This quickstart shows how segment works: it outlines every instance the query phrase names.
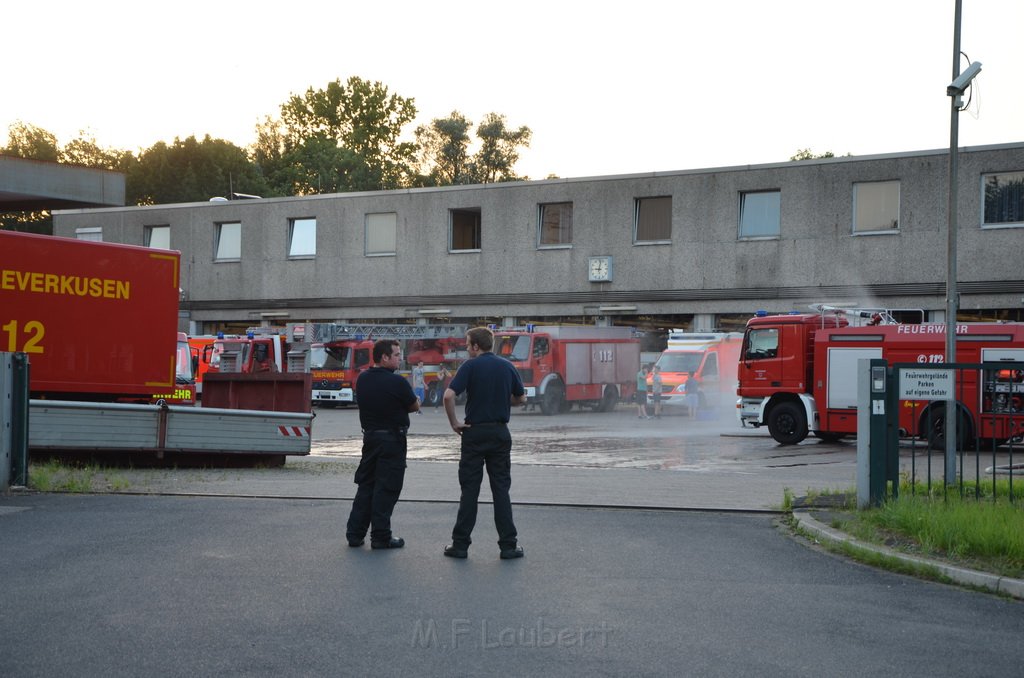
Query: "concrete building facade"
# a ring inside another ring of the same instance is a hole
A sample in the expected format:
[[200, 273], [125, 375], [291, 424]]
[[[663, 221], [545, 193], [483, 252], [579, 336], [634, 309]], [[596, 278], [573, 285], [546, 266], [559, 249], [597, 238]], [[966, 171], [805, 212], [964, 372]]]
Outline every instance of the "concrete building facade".
[[[71, 237], [100, 232], [104, 241], [174, 248], [182, 252], [183, 328], [198, 333], [245, 325], [307, 321], [441, 321], [514, 323], [564, 321], [705, 330], [738, 324], [758, 309], [785, 311], [818, 302], [923, 310], [928, 320], [944, 320], [947, 247], [948, 149], [723, 168], [450, 187], [54, 212], [54, 234]], [[961, 312], [1017, 320], [1024, 305], [1024, 142], [960, 149], [958, 185], [958, 263]]]

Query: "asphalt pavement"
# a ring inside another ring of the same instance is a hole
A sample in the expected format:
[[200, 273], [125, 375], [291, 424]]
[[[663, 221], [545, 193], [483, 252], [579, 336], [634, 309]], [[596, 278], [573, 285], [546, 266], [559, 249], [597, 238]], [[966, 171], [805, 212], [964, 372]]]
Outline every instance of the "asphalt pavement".
[[431, 412], [415, 418], [406, 486], [394, 516], [395, 533], [408, 543], [401, 550], [375, 551], [344, 546], [344, 523], [350, 504], [359, 439], [350, 411], [318, 416], [315, 457], [291, 458], [282, 469], [112, 470], [93, 477], [95, 495], [15, 493], [0, 497], [0, 675], [323, 676], [711, 676], [1018, 675], [1020, 663], [1015, 648], [1024, 631], [1022, 602], [867, 568], [795, 539], [777, 523], [782, 487], [851, 487], [854, 476], [853, 446], [808, 444], [783, 451], [759, 434], [676, 420], [639, 421], [628, 411], [609, 417], [513, 417], [513, 431], [521, 456], [512, 471], [515, 516], [526, 558], [500, 561], [489, 504], [482, 506], [469, 559], [443, 558], [459, 498], [455, 464], [446, 457], [457, 440]]

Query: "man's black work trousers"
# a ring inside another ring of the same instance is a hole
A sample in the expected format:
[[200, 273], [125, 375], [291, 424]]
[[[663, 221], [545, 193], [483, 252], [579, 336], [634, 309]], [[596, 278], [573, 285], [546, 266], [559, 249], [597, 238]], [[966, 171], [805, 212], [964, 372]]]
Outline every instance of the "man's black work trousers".
[[370, 537], [372, 542], [385, 542], [391, 539], [391, 516], [403, 486], [407, 452], [407, 439], [404, 433], [388, 431], [370, 431], [364, 433], [361, 461], [355, 473], [354, 480], [358, 487], [347, 525], [346, 535], [350, 542], [363, 539], [371, 525]]
[[501, 549], [514, 549], [517, 545], [517, 532], [513, 519], [509, 492], [511, 484], [510, 465], [511, 437], [506, 424], [484, 424], [471, 426], [463, 431], [461, 441], [461, 455], [458, 474], [461, 490], [460, 506], [452, 535], [452, 544], [459, 548], [468, 548], [477, 517], [478, 498], [485, 467], [488, 475], [494, 506], [494, 520], [498, 535], [498, 544]]

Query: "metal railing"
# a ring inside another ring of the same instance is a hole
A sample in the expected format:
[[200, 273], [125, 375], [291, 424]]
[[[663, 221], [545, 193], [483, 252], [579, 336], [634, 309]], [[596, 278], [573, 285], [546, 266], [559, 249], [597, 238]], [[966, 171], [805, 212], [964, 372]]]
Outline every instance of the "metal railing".
[[[909, 450], [909, 467], [901, 462], [901, 473], [911, 494], [958, 492], [960, 496], [994, 500], [1005, 494], [1014, 503], [1024, 490], [1024, 362], [998, 362], [935, 364], [895, 363], [887, 370], [890, 411], [899, 414], [887, 420], [889, 445], [896, 444], [901, 457]], [[915, 374], [928, 374], [952, 371], [951, 382], [957, 405], [955, 466], [947, 462], [945, 448], [946, 410], [951, 400], [941, 399], [927, 400], [905, 399], [907, 382]], [[955, 468], [955, 477], [948, 477], [949, 468]]]

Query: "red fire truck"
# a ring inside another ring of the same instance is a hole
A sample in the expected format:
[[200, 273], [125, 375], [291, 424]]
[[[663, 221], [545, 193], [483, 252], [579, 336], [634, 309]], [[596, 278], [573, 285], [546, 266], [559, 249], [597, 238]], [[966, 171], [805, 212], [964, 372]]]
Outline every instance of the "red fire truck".
[[[942, 364], [945, 357], [945, 324], [897, 324], [885, 313], [858, 310], [852, 315], [872, 318], [868, 326], [852, 327], [846, 313], [760, 315], [748, 321], [740, 356], [738, 402], [740, 421], [746, 425], [766, 426], [774, 439], [782, 444], [797, 444], [810, 433], [824, 440], [835, 440], [857, 431], [857, 366], [860, 359], [883, 358], [889, 363]], [[1021, 416], [1024, 412], [1024, 378], [1019, 370], [964, 370], [957, 380], [958, 431], [964, 441], [975, 437], [1000, 443], [1021, 434]], [[1024, 361], [1024, 324], [964, 323], [955, 325], [958, 363]], [[903, 435], [927, 439], [932, 447], [942, 448], [946, 400], [901, 400], [899, 404], [899, 427]]]
[[315, 404], [330, 406], [352, 404], [356, 400], [355, 385], [358, 375], [372, 366], [372, 348], [375, 341], [381, 339], [397, 339], [403, 346], [406, 364], [410, 366], [422, 360], [426, 369], [426, 405], [433, 405], [442, 395], [436, 387], [437, 370], [443, 361], [453, 374], [456, 366], [465, 359], [465, 334], [468, 329], [467, 325], [397, 325], [310, 323], [288, 324], [287, 335], [292, 353], [305, 356], [304, 367], [288, 369], [306, 369], [312, 374], [312, 399]]
[[539, 403], [542, 413], [549, 415], [567, 411], [574, 404], [602, 411], [611, 411], [620, 400], [632, 397], [636, 390], [636, 378], [640, 363], [640, 342], [632, 328], [617, 327], [565, 326], [528, 326], [524, 328], [495, 330], [494, 353], [511, 361], [518, 370], [526, 389], [527, 403]]
[[[0, 231], [0, 349], [11, 352], [25, 352], [30, 360], [32, 398], [75, 400], [148, 402], [157, 394], [173, 394], [179, 387], [176, 351], [179, 294], [179, 252], [5, 231]], [[145, 327], [144, 333], [129, 328]]]

